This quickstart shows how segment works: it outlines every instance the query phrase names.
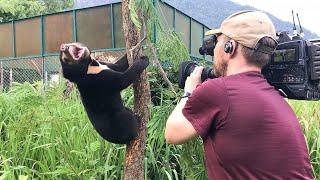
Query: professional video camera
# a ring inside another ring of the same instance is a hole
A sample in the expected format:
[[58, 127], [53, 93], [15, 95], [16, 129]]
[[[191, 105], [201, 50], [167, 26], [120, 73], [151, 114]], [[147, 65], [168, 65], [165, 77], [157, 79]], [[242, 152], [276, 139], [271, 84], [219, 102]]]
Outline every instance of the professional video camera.
[[[298, 14], [297, 17], [300, 28], [300, 33], [297, 33], [293, 12], [292, 10], [293, 20], [293, 36], [289, 36], [287, 32], [283, 32], [277, 33], [278, 40], [278, 45], [268, 64], [262, 69], [262, 73], [270, 84], [280, 91], [284, 97], [291, 99], [306, 100], [320, 100], [320, 39], [312, 40], [303, 39], [303, 33]], [[187, 61], [180, 64], [179, 79], [179, 87], [183, 89], [186, 77], [190, 75], [197, 63], [191, 61]], [[199, 52], [202, 55], [209, 55], [213, 56], [213, 50], [215, 46], [215, 36], [205, 37], [202, 47], [200, 47]], [[202, 81], [208, 78], [215, 78], [211, 68], [205, 68], [205, 70], [202, 74]]]

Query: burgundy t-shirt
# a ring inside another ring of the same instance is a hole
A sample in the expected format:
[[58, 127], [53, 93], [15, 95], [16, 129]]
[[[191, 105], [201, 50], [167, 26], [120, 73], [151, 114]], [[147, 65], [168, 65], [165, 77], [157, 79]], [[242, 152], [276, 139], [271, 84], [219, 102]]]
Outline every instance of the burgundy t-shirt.
[[313, 179], [311, 166], [305, 140], [299, 123], [296, 116], [283, 97], [271, 86], [266, 81], [261, 73], [252, 71], [234, 75], [208, 80], [197, 87], [189, 98], [183, 110], [184, 116], [190, 121], [197, 132], [202, 138], [204, 142], [205, 158], [209, 179], [246, 179]]

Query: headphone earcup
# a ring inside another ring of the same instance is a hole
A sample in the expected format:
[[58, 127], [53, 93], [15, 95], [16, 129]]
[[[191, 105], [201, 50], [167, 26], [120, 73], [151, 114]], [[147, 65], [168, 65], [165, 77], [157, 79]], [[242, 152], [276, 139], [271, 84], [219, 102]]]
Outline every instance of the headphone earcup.
[[224, 50], [226, 53], [231, 53], [233, 51], [233, 47], [232, 42], [228, 41], [227, 41], [225, 45]]

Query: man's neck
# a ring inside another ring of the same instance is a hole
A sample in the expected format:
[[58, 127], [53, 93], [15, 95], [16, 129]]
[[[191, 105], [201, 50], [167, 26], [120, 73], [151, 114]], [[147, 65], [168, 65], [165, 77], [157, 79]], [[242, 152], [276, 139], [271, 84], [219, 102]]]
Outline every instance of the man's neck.
[[249, 65], [246, 63], [242, 61], [238, 61], [236, 62], [235, 60], [235, 63], [229, 63], [226, 74], [226, 76], [237, 74], [245, 72], [254, 71], [261, 72], [261, 68], [257, 67], [258, 66]]

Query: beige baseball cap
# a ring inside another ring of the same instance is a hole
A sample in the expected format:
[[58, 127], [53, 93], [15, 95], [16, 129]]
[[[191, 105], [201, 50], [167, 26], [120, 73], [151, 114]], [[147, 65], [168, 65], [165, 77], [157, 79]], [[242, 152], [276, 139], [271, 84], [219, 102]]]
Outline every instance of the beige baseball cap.
[[276, 41], [276, 34], [274, 26], [272, 22], [268, 16], [264, 13], [259, 11], [248, 10], [246, 11], [241, 11], [233, 14], [226, 18], [222, 23], [220, 28], [211, 30], [206, 32], [205, 35], [221, 34], [221, 33], [227, 36], [245, 46], [253, 49], [257, 49], [257, 44], [261, 38], [265, 37], [269, 37]]

